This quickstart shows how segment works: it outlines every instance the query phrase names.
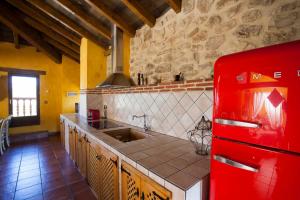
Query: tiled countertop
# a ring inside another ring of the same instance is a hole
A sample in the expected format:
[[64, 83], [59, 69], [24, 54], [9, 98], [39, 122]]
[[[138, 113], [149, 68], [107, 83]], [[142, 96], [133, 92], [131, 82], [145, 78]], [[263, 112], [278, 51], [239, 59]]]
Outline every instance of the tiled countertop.
[[91, 127], [87, 124], [86, 119], [81, 118], [76, 114], [63, 114], [62, 116], [75, 124], [85, 131], [113, 148], [122, 154], [156, 175], [169, 182], [186, 191], [209, 174], [210, 170], [210, 156], [201, 156], [196, 154], [194, 148], [190, 142], [185, 140], [162, 134], [150, 131], [148, 137], [138, 140], [126, 143], [121, 142], [103, 133], [104, 132], [110, 130], [124, 128], [133, 128], [141, 130], [140, 128], [134, 127], [117, 121], [122, 127], [110, 129], [97, 130]]

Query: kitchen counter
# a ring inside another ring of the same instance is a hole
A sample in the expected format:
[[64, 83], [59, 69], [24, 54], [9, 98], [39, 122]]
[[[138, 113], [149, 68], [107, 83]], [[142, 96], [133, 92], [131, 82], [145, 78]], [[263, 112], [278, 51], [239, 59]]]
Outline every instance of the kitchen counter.
[[197, 183], [205, 178], [207, 178], [210, 172], [210, 156], [201, 156], [196, 154], [193, 145], [188, 141], [170, 136], [151, 131], [146, 138], [125, 143], [122, 142], [102, 132], [124, 128], [132, 128], [143, 131], [141, 128], [136, 127], [123, 123], [110, 120], [111, 121], [122, 126], [122, 127], [108, 129], [98, 130], [88, 125], [86, 119], [82, 118], [76, 114], [63, 114], [61, 116], [79, 127], [83, 131], [106, 144], [110, 146], [110, 147], [126, 157], [133, 162], [137, 164], [137, 168], [141, 171], [147, 171], [156, 175], [162, 179], [173, 184], [184, 191], [186, 191]]

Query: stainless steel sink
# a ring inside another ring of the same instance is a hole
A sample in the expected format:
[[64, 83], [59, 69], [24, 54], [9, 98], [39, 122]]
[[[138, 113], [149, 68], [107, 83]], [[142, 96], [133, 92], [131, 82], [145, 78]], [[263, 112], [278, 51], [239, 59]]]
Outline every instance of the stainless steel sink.
[[104, 133], [120, 141], [125, 143], [128, 142], [145, 138], [148, 136], [144, 133], [131, 128], [128, 128], [124, 129], [120, 129], [109, 131], [104, 131]]

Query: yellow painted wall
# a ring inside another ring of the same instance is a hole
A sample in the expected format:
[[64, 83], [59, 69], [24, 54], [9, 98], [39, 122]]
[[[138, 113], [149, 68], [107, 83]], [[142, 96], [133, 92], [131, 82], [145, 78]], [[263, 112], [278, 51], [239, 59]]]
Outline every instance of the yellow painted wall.
[[[74, 113], [75, 111], [75, 103], [79, 103], [80, 82], [80, 65], [73, 60], [66, 57], [63, 57], [62, 65], [62, 76], [61, 74], [63, 84], [62, 85], [62, 108], [61, 113]], [[67, 92], [75, 92], [78, 94], [75, 96], [67, 96]]]
[[81, 42], [80, 53], [80, 88], [83, 89], [92, 89], [96, 87], [101, 81], [105, 80], [106, 76], [106, 63], [105, 50], [96, 44], [89, 40], [85, 38], [83, 38]]
[[[66, 57], [63, 57], [62, 64], [56, 64], [41, 52], [36, 52], [36, 49], [32, 47], [23, 47], [20, 49], [15, 49], [13, 44], [7, 43], [0, 43], [0, 66], [5, 67], [9, 67], [22, 69], [41, 70], [46, 71], [47, 74], [40, 76], [40, 97], [41, 125], [12, 128], [10, 133], [15, 134], [39, 131], [45, 131], [54, 132], [59, 131], [59, 114], [66, 112], [74, 112], [74, 103], [79, 101], [79, 94], [75, 97], [66, 97], [66, 91], [79, 91], [79, 64], [72, 60]], [[1, 72], [0, 83], [0, 117], [4, 117], [8, 115], [7, 82], [7, 74]]]

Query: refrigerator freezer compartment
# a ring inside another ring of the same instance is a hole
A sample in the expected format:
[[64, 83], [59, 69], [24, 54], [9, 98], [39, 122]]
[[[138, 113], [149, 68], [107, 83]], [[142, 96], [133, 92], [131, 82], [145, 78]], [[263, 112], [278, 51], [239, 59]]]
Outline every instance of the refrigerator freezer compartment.
[[284, 199], [293, 200], [300, 200], [300, 192], [299, 188], [300, 182], [300, 156], [296, 154], [289, 154], [251, 146], [241, 143], [231, 142], [231, 141], [214, 138], [213, 143], [211, 165], [211, 183], [210, 200], [254, 200], [280, 200]]

